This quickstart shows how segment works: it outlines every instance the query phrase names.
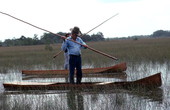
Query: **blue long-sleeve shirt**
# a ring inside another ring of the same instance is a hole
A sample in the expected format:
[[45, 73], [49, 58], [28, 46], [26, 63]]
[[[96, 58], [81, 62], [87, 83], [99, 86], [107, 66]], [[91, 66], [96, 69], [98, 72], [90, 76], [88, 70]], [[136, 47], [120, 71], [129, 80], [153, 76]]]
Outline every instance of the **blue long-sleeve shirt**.
[[[76, 43], [69, 40], [66, 40], [68, 39], [72, 39], [71, 36], [67, 38], [65, 41], [65, 43], [64, 41], [61, 48], [64, 52], [67, 48], [68, 52], [68, 54], [71, 55], [81, 55], [81, 48], [85, 48], [79, 44]], [[79, 37], [77, 37], [76, 40], [76, 42], [78, 42], [84, 45], [86, 45], [86, 43]]]

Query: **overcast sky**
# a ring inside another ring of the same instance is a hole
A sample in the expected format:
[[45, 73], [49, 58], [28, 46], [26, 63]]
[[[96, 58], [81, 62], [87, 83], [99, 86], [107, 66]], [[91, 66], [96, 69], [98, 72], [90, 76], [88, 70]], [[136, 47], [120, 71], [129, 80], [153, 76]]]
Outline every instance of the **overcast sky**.
[[[103, 33], [105, 38], [112, 37], [126, 37], [134, 35], [151, 35], [154, 31], [162, 29], [163, 30], [170, 30], [170, 0], [0, 0], [0, 11], [4, 12], [23, 20], [40, 27], [55, 33], [60, 32], [69, 32], [69, 29], [75, 26], [79, 26], [83, 34], [87, 32], [107, 19], [115, 14], [119, 13], [120, 14], [105, 23], [96, 29], [89, 33], [90, 35], [94, 33], [101, 32]], [[4, 39], [20, 38], [23, 34], [26, 37], [33, 37], [35, 33], [39, 37], [46, 32], [35, 28], [16, 20], [4, 15], [0, 14], [0, 40], [4, 42]]]

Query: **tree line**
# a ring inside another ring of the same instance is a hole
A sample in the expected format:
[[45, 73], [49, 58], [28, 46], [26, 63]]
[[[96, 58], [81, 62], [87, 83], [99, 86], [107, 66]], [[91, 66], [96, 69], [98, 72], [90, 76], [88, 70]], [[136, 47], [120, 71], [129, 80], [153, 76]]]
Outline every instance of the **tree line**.
[[153, 38], [166, 37], [170, 37], [170, 31], [160, 30], [158, 30], [154, 32], [150, 35], [136, 35], [125, 37], [120, 37], [118, 38], [119, 37], [112, 38], [108, 38], [104, 40], [108, 40], [121, 39], [129, 39], [138, 40], [140, 38]]
[[128, 37], [135, 38], [152, 38], [165, 37], [170, 37], [170, 31], [160, 30], [156, 30], [158, 31], [153, 32], [153, 34], [149, 35], [140, 35], [130, 36]]
[[[22, 36], [20, 38], [14, 39], [7, 39], [3, 42], [0, 42], [0, 45], [3, 46], [16, 46], [31, 45], [35, 45], [50, 44], [61, 43], [63, 42], [63, 38], [62, 40], [61, 37], [56, 35], [55, 33], [55, 35], [51, 33], [44, 33], [39, 39], [36, 34], [35, 34], [33, 38]], [[97, 34], [89, 35], [84, 35], [81, 37], [85, 42], [94, 41], [100, 41], [104, 40], [104, 36], [102, 32], [98, 32]], [[57, 33], [57, 34], [65, 36], [66, 33], [60, 32]]]
[[[3, 42], [0, 41], [0, 46], [18, 46], [29, 45], [33, 45], [50, 44], [61, 43], [63, 41], [60, 36], [55, 35], [51, 33], [44, 33], [39, 39], [36, 34], [35, 34], [33, 38], [22, 36], [20, 38], [16, 39], [7, 39]], [[154, 32], [152, 33], [154, 34], [148, 35], [136, 35], [127, 37], [115, 38], [109, 38], [109, 39], [113, 40], [111, 39], [119, 39], [128, 38], [132, 38], [137, 40], [139, 38], [149, 38], [166, 37], [170, 37], [170, 31], [158, 30]], [[83, 37], [81, 37], [85, 42], [94, 41], [99, 41], [108, 40], [108, 38], [106, 39], [105, 40], [103, 33], [101, 32], [96, 33], [98, 34], [87, 35], [83, 35]], [[65, 36], [63, 35], [67, 34], [63, 32], [58, 32], [57, 34]]]

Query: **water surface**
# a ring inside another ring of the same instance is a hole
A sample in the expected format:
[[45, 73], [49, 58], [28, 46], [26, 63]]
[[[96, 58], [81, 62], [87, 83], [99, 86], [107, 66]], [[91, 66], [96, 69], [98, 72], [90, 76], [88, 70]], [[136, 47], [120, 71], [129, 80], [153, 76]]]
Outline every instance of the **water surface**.
[[131, 62], [126, 64], [128, 68], [126, 72], [127, 78], [122, 79], [120, 78], [83, 78], [82, 82], [92, 81], [90, 82], [107, 81], [125, 81], [123, 80], [131, 81], [139, 79], [160, 72], [162, 73], [162, 81], [163, 83], [161, 87], [154, 90], [142, 91], [144, 90], [134, 90], [134, 91], [119, 89], [108, 90], [94, 91], [59, 91], [55, 90], [51, 91], [5, 91], [2, 85], [3, 82], [24, 81], [35, 82], [60, 82], [65, 81], [65, 78], [37, 78], [26, 80], [22, 80], [22, 75], [20, 72], [12, 70], [11, 72], [4, 74], [0, 74], [0, 83], [1, 81], [0, 90], [0, 108], [3, 110], [60, 110], [128, 110], [126, 109], [135, 110], [170, 110], [170, 83], [169, 79], [170, 67], [170, 63], [166, 62], [162, 63], [156, 62]]

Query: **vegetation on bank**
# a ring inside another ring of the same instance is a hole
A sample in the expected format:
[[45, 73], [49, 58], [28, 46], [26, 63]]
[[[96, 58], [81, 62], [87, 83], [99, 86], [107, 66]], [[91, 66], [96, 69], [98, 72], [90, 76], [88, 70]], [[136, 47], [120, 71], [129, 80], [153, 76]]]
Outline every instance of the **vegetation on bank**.
[[[32, 45], [39, 45], [48, 44], [52, 44], [61, 43], [63, 41], [60, 36], [55, 35], [51, 33], [44, 33], [39, 40], [36, 34], [35, 34], [33, 38], [28, 38], [30, 37], [26, 38], [25, 36], [21, 36], [20, 38], [16, 39], [7, 39], [3, 42], [0, 42], [0, 46], [17, 46]], [[104, 40], [104, 37], [103, 33], [99, 32], [97, 34], [89, 35], [83, 35], [82, 39], [86, 42], [91, 41], [100, 41]], [[61, 32], [57, 33], [57, 34], [65, 36], [66, 33]]]
[[[33, 38], [26, 37], [24, 36], [19, 37], [21, 38], [15, 39], [16, 38], [12, 39], [7, 39], [3, 42], [0, 41], [0, 46], [18, 46], [31, 45], [35, 45], [52, 44], [60, 43], [62, 42], [62, 38], [61, 40], [60, 36], [55, 35], [50, 33], [44, 33], [39, 40], [39, 38], [38, 38], [36, 34], [35, 34]], [[138, 40], [140, 38], [149, 38], [166, 37], [170, 37], [170, 31], [159, 30], [154, 32], [152, 33], [154, 34], [148, 35], [136, 35], [127, 37], [115, 38], [104, 38], [104, 36], [102, 32], [98, 32], [97, 34], [89, 35], [83, 35], [82, 39], [86, 42], [93, 41], [102, 41], [106, 40], [123, 39], [128, 39], [130, 38], [134, 40]], [[62, 35], [64, 35], [67, 33], [60, 32], [56, 34]]]

